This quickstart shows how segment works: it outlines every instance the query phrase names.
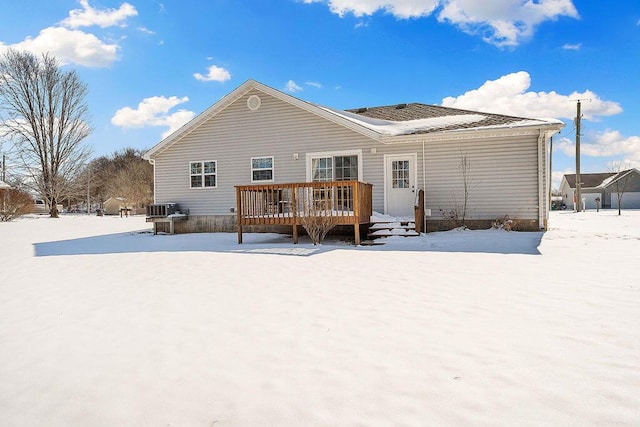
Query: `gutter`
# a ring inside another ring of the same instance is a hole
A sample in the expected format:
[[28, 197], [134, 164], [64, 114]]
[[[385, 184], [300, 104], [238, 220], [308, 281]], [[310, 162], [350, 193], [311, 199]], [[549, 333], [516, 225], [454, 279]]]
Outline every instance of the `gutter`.
[[473, 128], [425, 133], [393, 135], [388, 135], [380, 134], [376, 139], [383, 144], [396, 144], [438, 141], [451, 141], [467, 139], [481, 139], [490, 137], [538, 135], [541, 132], [553, 134], [561, 130], [565, 124], [548, 123], [546, 124], [541, 124], [511, 127], [498, 127], [492, 128], [488, 127], [480, 128]]
[[544, 154], [546, 134], [544, 130], [540, 129], [538, 140], [538, 192], [539, 204], [538, 208], [539, 214], [539, 228], [543, 230], [547, 230], [547, 218], [548, 212], [546, 208], [545, 197], [544, 184], [548, 181], [544, 173], [546, 162], [546, 157]]

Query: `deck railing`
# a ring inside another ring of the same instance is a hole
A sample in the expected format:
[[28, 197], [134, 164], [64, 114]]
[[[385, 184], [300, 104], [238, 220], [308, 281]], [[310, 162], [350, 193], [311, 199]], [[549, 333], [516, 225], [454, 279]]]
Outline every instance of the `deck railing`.
[[242, 225], [289, 225], [293, 227], [293, 234], [294, 244], [298, 241], [297, 227], [303, 223], [306, 217], [327, 217], [337, 225], [354, 225], [356, 245], [360, 244], [359, 224], [369, 223], [372, 212], [372, 184], [356, 181], [334, 181], [330, 182], [316, 182], [236, 186], [236, 193], [238, 225], [238, 242], [242, 244]]

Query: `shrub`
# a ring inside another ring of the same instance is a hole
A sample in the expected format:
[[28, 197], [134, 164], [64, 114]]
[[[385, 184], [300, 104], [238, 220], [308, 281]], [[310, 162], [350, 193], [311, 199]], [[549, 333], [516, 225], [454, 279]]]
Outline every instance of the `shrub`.
[[10, 221], [23, 215], [32, 212], [33, 205], [33, 201], [31, 197], [28, 193], [17, 189], [10, 188], [8, 189], [0, 189], [0, 221], [5, 222]]
[[442, 220], [445, 225], [447, 229], [454, 229], [462, 227], [466, 229], [466, 226], [462, 218], [461, 209], [457, 207], [454, 207], [449, 209], [445, 210], [441, 208], [440, 211], [442, 218]]
[[331, 204], [326, 193], [318, 192], [323, 195], [319, 197], [312, 193], [306, 196], [303, 203], [303, 212], [300, 218], [300, 222], [303, 227], [311, 239], [312, 243], [315, 245], [319, 244], [325, 237], [328, 232], [336, 226], [338, 222], [336, 216], [332, 215]]
[[516, 219], [510, 218], [506, 215], [498, 218], [492, 222], [491, 229], [501, 229], [507, 231], [517, 231], [521, 229], [520, 224]]

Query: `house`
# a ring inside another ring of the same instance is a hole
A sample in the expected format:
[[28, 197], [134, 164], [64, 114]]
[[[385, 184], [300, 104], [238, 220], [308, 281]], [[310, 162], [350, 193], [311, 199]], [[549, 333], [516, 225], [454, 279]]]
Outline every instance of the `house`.
[[[516, 219], [528, 230], [545, 229], [548, 215], [547, 139], [564, 127], [562, 122], [551, 119], [531, 119], [414, 103], [346, 110], [333, 109], [304, 101], [250, 79], [145, 153], [143, 157], [154, 165], [155, 203], [175, 203], [190, 212], [188, 220], [176, 224], [176, 232], [217, 231], [235, 231], [237, 222], [237, 186], [281, 185], [287, 183], [336, 182], [349, 180], [371, 184], [370, 203], [374, 211], [396, 217], [413, 216], [417, 190], [424, 189], [426, 208], [431, 210], [428, 227], [434, 231], [445, 224], [443, 214], [461, 209], [465, 198], [465, 178], [466, 173], [467, 225], [487, 228], [494, 219], [508, 215]], [[464, 174], [461, 166], [464, 159], [468, 167]]]
[[129, 214], [136, 215], [144, 213], [145, 209], [143, 207], [141, 208], [136, 204], [127, 203], [127, 199], [122, 197], [111, 197], [104, 202], [103, 201], [103, 206], [104, 214], [109, 215], [118, 215], [122, 214], [129, 215]]
[[[585, 209], [596, 209], [596, 199], [599, 199], [600, 207], [604, 209], [612, 208], [618, 210], [618, 193], [622, 192], [621, 209], [640, 209], [640, 172], [633, 168], [618, 172], [590, 173], [580, 173], [581, 190], [581, 194], [585, 201]], [[559, 190], [562, 196], [564, 202], [569, 209], [575, 209], [575, 204], [574, 197], [576, 185], [576, 174], [567, 174], [563, 176]]]
[[127, 206], [125, 199], [120, 197], [111, 197], [104, 202], [103, 203], [103, 207], [105, 215], [119, 215], [122, 209], [130, 208], [132, 206]]

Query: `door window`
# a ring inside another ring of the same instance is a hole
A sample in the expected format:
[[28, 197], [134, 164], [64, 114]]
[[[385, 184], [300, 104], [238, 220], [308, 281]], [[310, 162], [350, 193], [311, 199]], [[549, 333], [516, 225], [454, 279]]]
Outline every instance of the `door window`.
[[392, 188], [410, 188], [410, 175], [409, 160], [393, 160], [392, 163]]

